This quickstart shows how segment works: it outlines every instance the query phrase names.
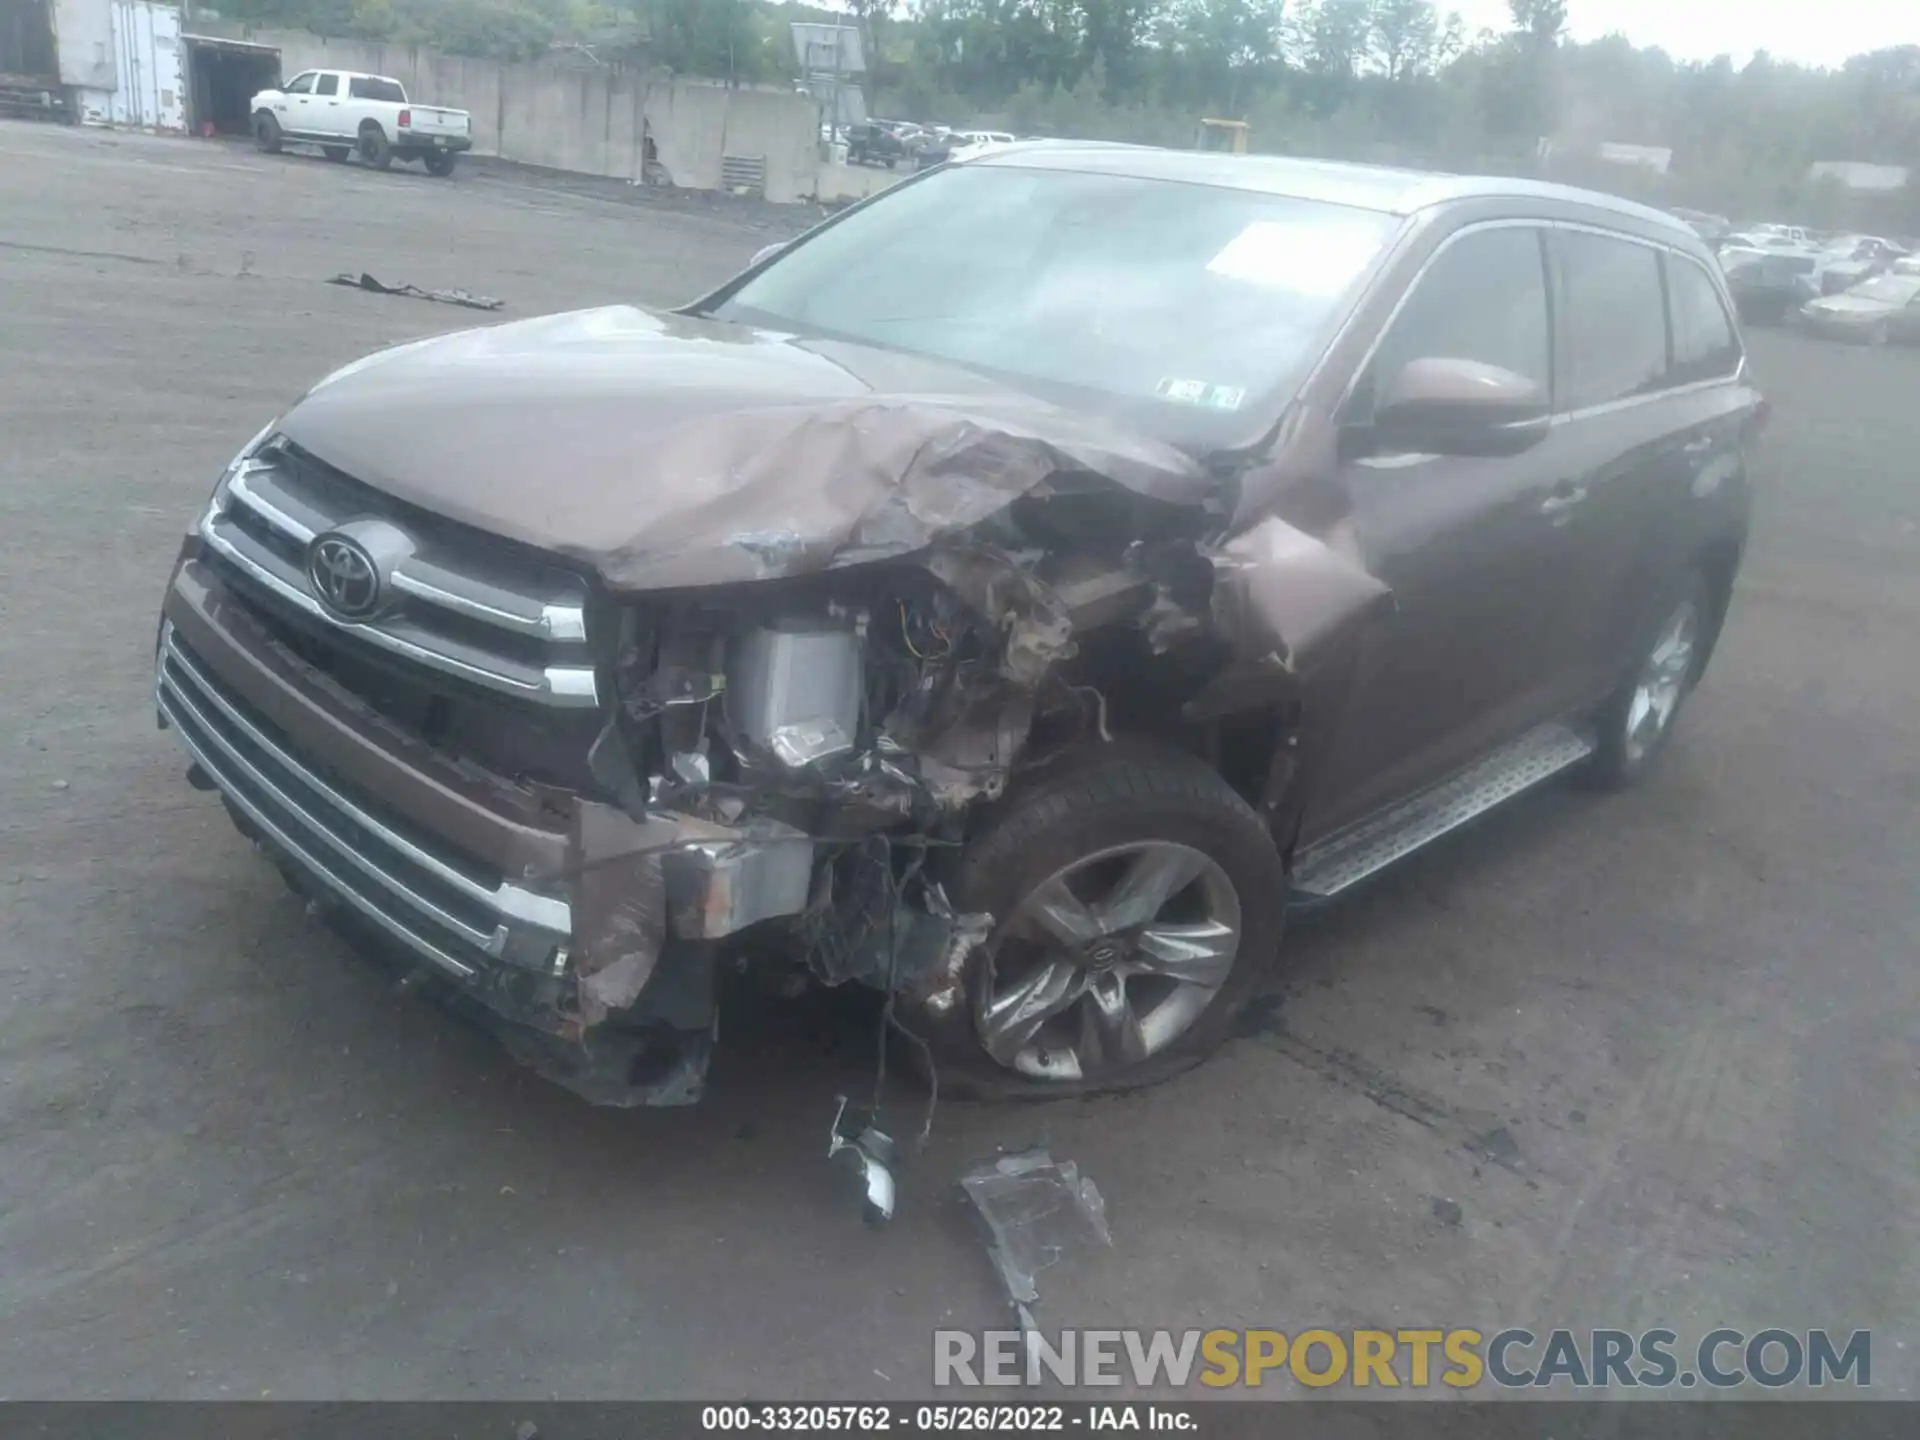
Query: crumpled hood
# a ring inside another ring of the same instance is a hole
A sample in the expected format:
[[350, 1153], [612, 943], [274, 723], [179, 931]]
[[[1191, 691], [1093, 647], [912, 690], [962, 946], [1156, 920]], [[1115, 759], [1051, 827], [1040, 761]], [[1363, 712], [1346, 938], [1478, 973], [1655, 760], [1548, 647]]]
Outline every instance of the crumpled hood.
[[343, 368], [316, 386], [284, 417], [279, 430], [298, 445], [346, 473], [421, 508], [588, 563], [614, 588], [640, 590], [773, 577], [909, 553], [982, 520], [1061, 474], [1095, 474], [1144, 495], [1184, 504], [1205, 500], [1212, 486], [1200, 465], [1178, 449], [1003, 387], [969, 371], [873, 348], [771, 333], [619, 305], [457, 333], [384, 351]]

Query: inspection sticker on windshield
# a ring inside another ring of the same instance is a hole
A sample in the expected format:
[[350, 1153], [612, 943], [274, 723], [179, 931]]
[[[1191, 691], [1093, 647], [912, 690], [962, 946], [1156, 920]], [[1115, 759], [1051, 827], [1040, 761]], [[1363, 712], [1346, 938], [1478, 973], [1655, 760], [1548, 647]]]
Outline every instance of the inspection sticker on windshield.
[[1162, 398], [1178, 403], [1225, 411], [1237, 410], [1244, 401], [1246, 391], [1240, 387], [1217, 385], [1201, 380], [1167, 377], [1158, 382], [1155, 393]]

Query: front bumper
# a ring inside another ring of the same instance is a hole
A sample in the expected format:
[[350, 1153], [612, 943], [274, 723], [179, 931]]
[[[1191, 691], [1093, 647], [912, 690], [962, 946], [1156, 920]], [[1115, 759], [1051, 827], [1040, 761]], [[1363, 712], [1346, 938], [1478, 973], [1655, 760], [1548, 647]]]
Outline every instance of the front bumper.
[[[803, 837], [748, 835], [686, 816], [659, 813], [640, 820], [584, 797], [539, 795], [455, 761], [393, 726], [279, 644], [190, 541], [166, 594], [156, 660], [155, 700], [160, 717], [223, 797], [243, 831], [268, 849], [300, 890], [351, 915], [500, 1018], [549, 1041], [578, 1046], [599, 1043], [591, 1032], [651, 1025], [704, 1036], [711, 1032], [710, 944], [763, 919], [794, 914], [806, 901], [812, 850]], [[579, 1068], [577, 1054], [542, 1068], [559, 1080]]]

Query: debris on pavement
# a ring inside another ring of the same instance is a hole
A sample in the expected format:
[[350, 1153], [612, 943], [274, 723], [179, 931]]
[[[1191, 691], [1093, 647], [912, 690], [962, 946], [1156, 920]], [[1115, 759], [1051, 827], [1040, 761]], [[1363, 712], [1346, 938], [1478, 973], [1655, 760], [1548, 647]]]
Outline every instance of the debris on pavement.
[[892, 1168], [895, 1153], [892, 1138], [876, 1127], [874, 1112], [863, 1109], [849, 1110], [847, 1097], [841, 1095], [831, 1131], [828, 1158], [849, 1155], [851, 1166], [864, 1182], [864, 1214], [869, 1223], [882, 1223], [892, 1218], [895, 1206], [896, 1186]]
[[1037, 1329], [1030, 1309], [1038, 1300], [1037, 1276], [1072, 1251], [1111, 1244], [1104, 1199], [1091, 1179], [1081, 1175], [1074, 1161], [1056, 1163], [1044, 1145], [1022, 1152], [1003, 1155], [966, 1173], [960, 1184], [987, 1226], [990, 1238], [989, 1253], [1026, 1335]]
[[345, 272], [333, 276], [327, 283], [381, 294], [410, 297], [493, 312], [503, 308], [505, 301], [456, 288], [440, 289], [426, 289], [411, 284], [387, 285], [368, 273], [362, 272], [358, 276]]

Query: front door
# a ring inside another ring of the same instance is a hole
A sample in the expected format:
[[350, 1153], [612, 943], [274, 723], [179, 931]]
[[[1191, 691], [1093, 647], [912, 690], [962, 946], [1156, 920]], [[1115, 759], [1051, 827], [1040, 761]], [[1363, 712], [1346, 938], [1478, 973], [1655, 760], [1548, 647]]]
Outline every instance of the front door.
[[[1355, 537], [1365, 565], [1391, 589], [1395, 610], [1368, 640], [1349, 706], [1314, 791], [1301, 838], [1311, 843], [1432, 782], [1552, 713], [1551, 695], [1565, 683], [1560, 608], [1554, 601], [1570, 560], [1569, 532], [1561, 519], [1574, 485], [1570, 456], [1557, 426], [1530, 450], [1506, 458], [1455, 457], [1360, 450], [1342, 465]], [[1444, 241], [1389, 326], [1343, 412], [1349, 434], [1364, 437], [1373, 394], [1410, 360], [1462, 357], [1495, 365], [1533, 379], [1551, 394], [1554, 377], [1545, 231], [1538, 225], [1504, 222], [1467, 228]]]
[[307, 133], [312, 123], [312, 90], [318, 73], [309, 71], [297, 76], [283, 87], [283, 102], [276, 108], [281, 129], [292, 134]]
[[309, 117], [308, 128], [314, 135], [337, 136], [352, 132], [343, 130], [341, 86], [341, 76], [335, 72], [323, 72], [316, 80], [308, 111]]

